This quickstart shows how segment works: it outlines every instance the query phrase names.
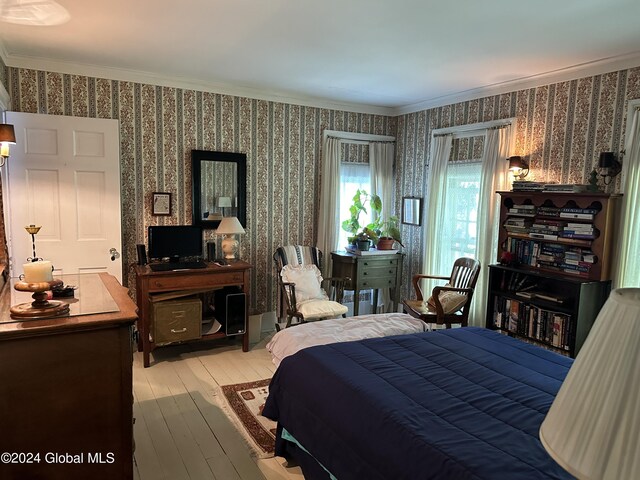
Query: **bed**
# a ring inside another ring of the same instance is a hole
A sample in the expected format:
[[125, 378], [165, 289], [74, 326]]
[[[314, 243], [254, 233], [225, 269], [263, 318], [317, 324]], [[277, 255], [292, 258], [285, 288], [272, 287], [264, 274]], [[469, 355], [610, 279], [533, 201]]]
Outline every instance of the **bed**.
[[273, 362], [277, 367], [284, 358], [310, 346], [380, 337], [425, 332], [429, 326], [422, 321], [403, 313], [385, 313], [383, 314], [371, 314], [352, 317], [332, 319], [306, 323], [277, 332], [265, 348], [271, 353]]
[[316, 346], [303, 349], [283, 360], [273, 377], [263, 414], [279, 423], [275, 455], [295, 458], [300, 464], [307, 480], [319, 478], [358, 479], [500, 479], [572, 478], [549, 457], [538, 439], [539, 427], [573, 360], [485, 329], [468, 327]]

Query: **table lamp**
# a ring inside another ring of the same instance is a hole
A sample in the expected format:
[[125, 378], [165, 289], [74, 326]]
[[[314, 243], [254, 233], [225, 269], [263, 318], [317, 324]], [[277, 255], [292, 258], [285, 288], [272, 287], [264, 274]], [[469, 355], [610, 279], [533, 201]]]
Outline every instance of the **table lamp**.
[[215, 233], [219, 235], [224, 235], [224, 239], [222, 241], [222, 250], [224, 253], [226, 259], [231, 260], [235, 259], [238, 251], [238, 241], [234, 235], [246, 233], [244, 229], [236, 217], [223, 217]]
[[571, 474], [580, 479], [625, 479], [640, 478], [640, 288], [624, 288], [614, 290], [600, 312], [585, 342], [542, 423], [539, 434], [543, 446], [555, 461]]
[[217, 202], [217, 207], [221, 209], [221, 210], [223, 217], [225, 212], [224, 210], [225, 208], [229, 208], [232, 206], [231, 197], [218, 197]]

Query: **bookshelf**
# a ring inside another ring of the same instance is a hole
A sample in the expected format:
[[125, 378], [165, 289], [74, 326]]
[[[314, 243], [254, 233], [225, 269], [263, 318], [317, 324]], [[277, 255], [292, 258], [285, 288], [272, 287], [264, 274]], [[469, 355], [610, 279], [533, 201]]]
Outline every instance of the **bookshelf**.
[[618, 196], [600, 193], [509, 192], [498, 192], [501, 198], [499, 242], [497, 258], [502, 264], [489, 266], [489, 281], [486, 326], [572, 357], [577, 354], [610, 290], [610, 259], [613, 240], [613, 226]]

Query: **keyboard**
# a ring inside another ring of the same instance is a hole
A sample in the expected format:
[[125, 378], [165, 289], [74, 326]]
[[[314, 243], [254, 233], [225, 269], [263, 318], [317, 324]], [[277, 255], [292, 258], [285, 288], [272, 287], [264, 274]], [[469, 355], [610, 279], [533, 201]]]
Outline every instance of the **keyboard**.
[[157, 263], [153, 263], [149, 264], [149, 268], [154, 272], [163, 271], [171, 271], [178, 270], [193, 269], [206, 268], [207, 264], [203, 261], [197, 261], [193, 262], [179, 262]]

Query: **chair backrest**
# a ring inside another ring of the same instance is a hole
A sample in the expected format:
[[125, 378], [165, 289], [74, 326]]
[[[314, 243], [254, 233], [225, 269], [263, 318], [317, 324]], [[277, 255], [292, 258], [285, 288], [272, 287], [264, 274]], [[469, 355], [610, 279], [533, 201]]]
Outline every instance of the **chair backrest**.
[[288, 246], [282, 246], [277, 248], [273, 256], [277, 272], [280, 272], [285, 265], [304, 265], [315, 264], [322, 271], [322, 252], [316, 247], [296, 245], [290, 245]]
[[463, 257], [457, 259], [454, 263], [451, 274], [449, 283], [454, 287], [459, 288], [475, 288], [480, 272], [480, 262], [474, 259]]

